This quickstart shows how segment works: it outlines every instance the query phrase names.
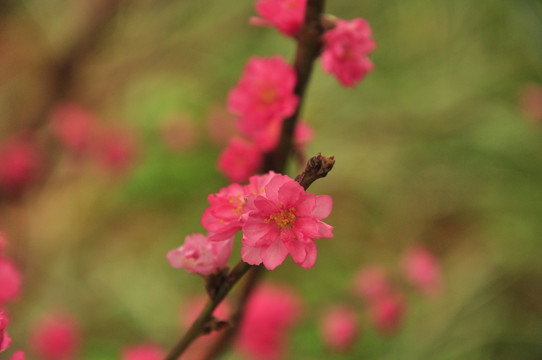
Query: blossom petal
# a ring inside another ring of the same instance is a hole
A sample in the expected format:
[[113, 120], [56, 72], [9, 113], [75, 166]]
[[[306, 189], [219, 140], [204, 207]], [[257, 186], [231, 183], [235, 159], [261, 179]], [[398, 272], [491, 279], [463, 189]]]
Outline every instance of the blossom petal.
[[315, 207], [316, 203], [316, 197], [314, 194], [310, 193], [305, 193], [307, 194], [304, 194], [300, 197], [295, 205], [296, 212], [296, 216], [312, 216], [312, 212]]
[[313, 267], [316, 261], [317, 254], [317, 250], [316, 245], [314, 241], [311, 241], [306, 244], [305, 243], [306, 249], [306, 251], [307, 255], [305, 259], [302, 263], [297, 263], [304, 268], [308, 269]]
[[287, 183], [283, 184], [278, 191], [278, 200], [279, 204], [282, 204], [288, 207], [296, 203], [299, 198], [304, 192], [303, 187], [298, 183], [291, 178]]
[[318, 225], [318, 229], [319, 237], [317, 238], [332, 238], [333, 236], [332, 229], [333, 231], [333, 226], [327, 224], [321, 221], [319, 221]]
[[251, 265], [259, 265], [262, 263], [261, 252], [261, 247], [256, 247], [244, 246], [241, 250], [241, 256], [243, 261]]
[[279, 209], [277, 205], [271, 201], [262, 196], [257, 196], [254, 200], [254, 206], [258, 209], [260, 213], [265, 215], [274, 213], [279, 211]]
[[311, 215], [315, 217], [320, 220], [325, 218], [328, 217], [331, 212], [333, 203], [331, 196], [327, 195], [318, 195], [320, 196], [316, 196], [316, 203]]
[[288, 254], [288, 250], [280, 240], [277, 240], [270, 245], [266, 248], [262, 248], [261, 257], [265, 267], [269, 270], [272, 270], [282, 263]]

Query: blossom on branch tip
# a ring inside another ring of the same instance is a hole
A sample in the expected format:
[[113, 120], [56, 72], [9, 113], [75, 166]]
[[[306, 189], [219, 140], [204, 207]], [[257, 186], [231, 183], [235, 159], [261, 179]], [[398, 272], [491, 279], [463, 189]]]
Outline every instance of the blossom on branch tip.
[[245, 67], [241, 78], [235, 87], [230, 92], [228, 96], [228, 109], [234, 113], [240, 116], [238, 126], [241, 132], [250, 137], [257, 138], [266, 130], [268, 125], [274, 121], [281, 121], [294, 113], [299, 100], [293, 92], [296, 82], [295, 70], [280, 56], [266, 58], [254, 57], [249, 60]]
[[255, 3], [256, 12], [263, 18], [250, 18], [250, 24], [258, 26], [275, 26], [282, 34], [289, 36], [295, 36], [299, 31], [303, 23], [306, 6], [306, 0], [260, 0]]
[[263, 155], [257, 145], [245, 141], [238, 137], [234, 137], [230, 141], [228, 145], [219, 156], [217, 165], [219, 170], [230, 179], [229, 180], [237, 182], [246, 180], [251, 175], [258, 171], [263, 161]]
[[322, 65], [325, 71], [332, 74], [344, 85], [350, 87], [355, 85], [358, 81], [362, 80], [367, 73], [373, 70], [374, 66], [372, 62], [368, 59], [367, 55], [374, 50], [376, 45], [371, 36], [372, 32], [368, 23], [360, 18], [348, 21], [339, 19], [336, 23], [336, 27], [325, 32], [324, 37], [324, 48], [322, 52]]
[[304, 268], [310, 268], [315, 264], [317, 252], [314, 238], [329, 238], [333, 237], [332, 231], [333, 227], [321, 221], [330, 214], [332, 207], [332, 200], [330, 196], [323, 195], [317, 196], [306, 192], [300, 184], [285, 175], [275, 174], [264, 188], [265, 194], [248, 198], [244, 208], [245, 213], [242, 227], [243, 237], [242, 242], [243, 246], [241, 254], [244, 261], [252, 265], [264, 264], [267, 269], [272, 270], [282, 263], [289, 253], [294, 261]]
[[184, 244], [180, 247], [172, 250], [167, 253], [167, 259], [170, 265], [175, 268], [182, 268], [191, 273], [200, 274], [205, 276], [217, 271], [225, 267], [232, 250], [233, 237], [222, 241], [209, 241], [208, 237], [202, 234], [193, 234], [186, 236]]

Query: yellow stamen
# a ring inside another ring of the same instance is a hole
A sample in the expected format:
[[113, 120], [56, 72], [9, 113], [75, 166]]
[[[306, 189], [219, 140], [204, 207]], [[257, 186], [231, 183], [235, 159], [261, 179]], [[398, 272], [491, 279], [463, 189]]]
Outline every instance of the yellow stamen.
[[[277, 226], [281, 229], [288, 229], [292, 227], [296, 219], [295, 210], [295, 208], [288, 208], [290, 209], [283, 210], [279, 213], [271, 214], [267, 220], [267, 223], [269, 220], [273, 220]], [[282, 208], [282, 205], [279, 205], [279, 208]]]

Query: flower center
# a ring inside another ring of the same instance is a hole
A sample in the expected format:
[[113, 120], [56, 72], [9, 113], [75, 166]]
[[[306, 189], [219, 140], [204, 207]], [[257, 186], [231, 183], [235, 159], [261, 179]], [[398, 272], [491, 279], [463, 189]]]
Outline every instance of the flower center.
[[234, 196], [230, 196], [229, 199], [229, 203], [234, 206], [237, 206], [231, 210], [233, 211], [232, 212], [240, 216], [243, 212], [242, 209], [244, 202], [244, 200], [239, 193], [235, 197]]
[[292, 227], [296, 219], [295, 210], [295, 208], [290, 208], [288, 209], [282, 210], [281, 212], [273, 214], [270, 215], [268, 220], [270, 220], [274, 221], [277, 226], [281, 229], [285, 229], [284, 228], [288, 229]]
[[271, 104], [277, 99], [278, 95], [276, 89], [270, 86], [264, 86], [260, 92], [260, 99], [263, 103], [267, 104]]

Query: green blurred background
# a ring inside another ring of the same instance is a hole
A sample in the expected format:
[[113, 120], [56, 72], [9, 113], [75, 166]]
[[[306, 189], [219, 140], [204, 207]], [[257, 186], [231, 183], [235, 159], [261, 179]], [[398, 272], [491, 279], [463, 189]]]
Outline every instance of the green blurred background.
[[[266, 280], [294, 287], [304, 299], [304, 313], [289, 342], [289, 359], [542, 359], [542, 120], [521, 100], [527, 90], [542, 82], [542, 2], [537, 0], [374, 1], [328, 0], [327, 12], [343, 18], [363, 17], [371, 24], [378, 49], [371, 55], [376, 70], [354, 89], [343, 88], [316, 63], [302, 115], [317, 132], [306, 153], [335, 154], [336, 166], [329, 176], [311, 186], [312, 193], [333, 195], [334, 209], [327, 222], [335, 226], [335, 238], [318, 241], [318, 259], [314, 268], [306, 271], [289, 260], [266, 276]], [[136, 129], [140, 140], [139, 159], [130, 173], [117, 177], [104, 176], [87, 164], [77, 164], [61, 153], [44, 183], [21, 200], [0, 205], [0, 224], [11, 239], [10, 255], [21, 265], [25, 283], [20, 301], [10, 306], [13, 348], [26, 348], [29, 329], [49, 309], [62, 309], [74, 313], [84, 332], [82, 359], [117, 359], [124, 344], [152, 341], [169, 349], [180, 336], [181, 306], [190, 298], [204, 293], [201, 278], [170, 267], [165, 260], [167, 250], [180, 246], [186, 234], [203, 231], [198, 219], [207, 205], [206, 196], [228, 183], [214, 166], [221, 147], [208, 136], [208, 119], [223, 106], [248, 57], [281, 54], [291, 60], [295, 44], [272, 29], [251, 27], [247, 19], [255, 14], [252, 1], [164, 1], [135, 0], [121, 2], [117, 13], [104, 25], [95, 44], [75, 70], [68, 97], [90, 108], [103, 123], [123, 123]], [[96, 1], [24, 0], [3, 2], [0, 13], [0, 137], [31, 126], [50, 89], [46, 62], [62, 55], [83, 32]], [[393, 337], [379, 337], [366, 319], [364, 305], [351, 294], [353, 276], [362, 265], [384, 263], [398, 278], [401, 253], [412, 244], [423, 244], [441, 259], [446, 291], [430, 301], [407, 289], [408, 308], [400, 331]], [[346, 301], [360, 311], [361, 337], [350, 354], [332, 354], [322, 346], [318, 332], [319, 316], [328, 305]], [[195, 127], [194, 144], [179, 151], [167, 150], [158, 130], [171, 115], [190, 120]], [[240, 258], [237, 247], [230, 263]], [[240, 359], [232, 352], [226, 359]]]

